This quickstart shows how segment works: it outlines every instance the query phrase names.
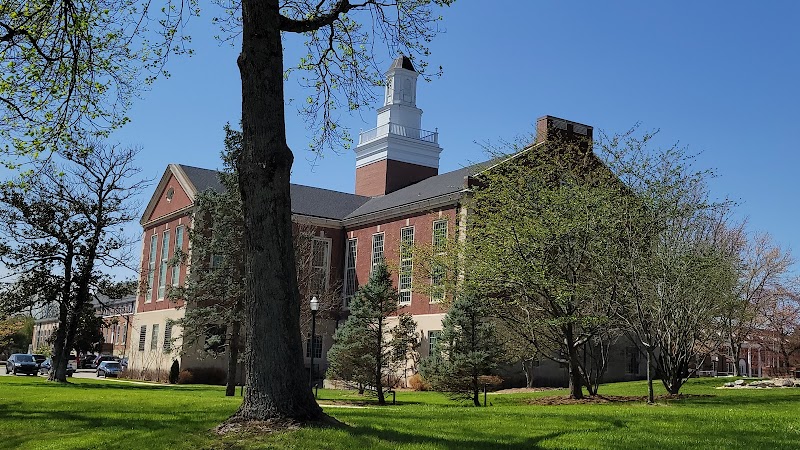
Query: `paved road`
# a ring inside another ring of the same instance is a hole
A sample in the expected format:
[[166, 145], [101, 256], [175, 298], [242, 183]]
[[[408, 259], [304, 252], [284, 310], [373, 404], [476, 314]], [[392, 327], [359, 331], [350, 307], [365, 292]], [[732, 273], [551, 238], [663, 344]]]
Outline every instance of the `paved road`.
[[[79, 378], [96, 378], [96, 374], [95, 370], [91, 369], [79, 369], [72, 377]], [[0, 376], [13, 376], [13, 374], [6, 375], [5, 370], [5, 363], [0, 366]], [[44, 377], [47, 375], [39, 375]], [[23, 375], [17, 375], [20, 376], [25, 376]]]

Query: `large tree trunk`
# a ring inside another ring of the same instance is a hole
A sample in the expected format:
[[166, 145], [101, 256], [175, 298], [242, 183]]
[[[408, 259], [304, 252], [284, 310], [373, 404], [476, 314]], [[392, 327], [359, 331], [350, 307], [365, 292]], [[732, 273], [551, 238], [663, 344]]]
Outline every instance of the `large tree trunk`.
[[242, 51], [238, 59], [242, 83], [242, 112], [243, 146], [238, 162], [239, 180], [244, 215], [246, 267], [245, 331], [249, 347], [245, 357], [245, 368], [249, 385], [242, 404], [231, 420], [254, 420], [291, 419], [299, 421], [314, 421], [326, 417], [315, 401], [306, 381], [302, 356], [299, 321], [300, 311], [291, 228], [290, 173], [293, 157], [285, 138], [282, 51], [281, 35], [279, 29], [279, 0], [244, 0], [242, 4]]
[[648, 403], [653, 405], [654, 401], [654, 390], [653, 386], [652, 365], [652, 348], [648, 346], [647, 349], [647, 373], [648, 395]]
[[582, 391], [583, 377], [580, 371], [579, 364], [579, 355], [577, 347], [574, 344], [574, 337], [571, 329], [567, 329], [564, 333], [565, 341], [568, 348], [569, 387], [570, 394], [570, 398], [577, 399], [582, 399], [584, 396]]
[[[59, 305], [59, 323], [56, 329], [55, 338], [53, 344], [53, 356], [50, 371], [48, 375], [48, 380], [53, 381], [66, 382], [66, 366], [69, 359], [65, 357], [66, 324], [68, 317], [68, 309], [63, 300]], [[68, 355], [68, 350], [66, 353]]]
[[240, 330], [241, 324], [239, 320], [234, 320], [231, 329], [231, 334], [229, 342], [228, 362], [226, 386], [226, 396], [234, 396], [236, 385], [238, 360], [239, 354], [239, 348]]
[[534, 359], [532, 358], [530, 359], [523, 359], [522, 364], [523, 369], [526, 379], [526, 388], [534, 388], [534, 376], [533, 372], [534, 368]]
[[375, 387], [377, 394], [379, 405], [385, 405], [385, 398], [382, 386], [382, 369], [383, 363], [382, 359], [383, 347], [383, 318], [378, 318], [377, 340], [376, 345], [376, 356], [375, 379]]

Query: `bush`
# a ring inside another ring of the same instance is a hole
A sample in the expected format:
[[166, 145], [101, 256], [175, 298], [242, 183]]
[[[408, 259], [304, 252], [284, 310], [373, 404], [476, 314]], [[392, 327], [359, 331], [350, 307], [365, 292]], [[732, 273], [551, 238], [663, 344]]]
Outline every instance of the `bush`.
[[179, 364], [177, 360], [174, 360], [170, 369], [169, 378], [169, 383], [171, 384], [175, 384], [178, 382], [179, 376]]
[[202, 384], [225, 385], [227, 374], [225, 370], [217, 368], [188, 368], [179, 372], [177, 379], [177, 384]]
[[167, 383], [169, 380], [167, 371], [162, 369], [131, 370], [130, 370], [126, 369], [119, 374], [118, 378], [142, 381], [149, 381], [163, 383]]
[[412, 390], [419, 391], [426, 391], [430, 389], [430, 384], [418, 373], [411, 376], [408, 381], [409, 386]]
[[503, 379], [499, 376], [495, 375], [484, 375], [479, 377], [479, 384], [487, 386], [487, 390], [492, 391], [497, 390], [501, 388], [503, 383]]

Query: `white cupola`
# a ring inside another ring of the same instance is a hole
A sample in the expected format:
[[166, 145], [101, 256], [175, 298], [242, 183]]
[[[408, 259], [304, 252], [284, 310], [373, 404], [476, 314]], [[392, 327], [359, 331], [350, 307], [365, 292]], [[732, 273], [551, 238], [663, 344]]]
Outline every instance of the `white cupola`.
[[421, 123], [422, 110], [416, 107], [416, 90], [418, 75], [409, 57], [399, 56], [392, 64], [386, 73], [386, 86], [383, 106], [377, 110], [377, 127], [360, 133], [358, 145], [355, 149], [356, 157], [356, 194], [372, 196], [385, 194], [438, 174], [439, 156], [441, 149], [438, 144], [438, 132], [422, 130]]

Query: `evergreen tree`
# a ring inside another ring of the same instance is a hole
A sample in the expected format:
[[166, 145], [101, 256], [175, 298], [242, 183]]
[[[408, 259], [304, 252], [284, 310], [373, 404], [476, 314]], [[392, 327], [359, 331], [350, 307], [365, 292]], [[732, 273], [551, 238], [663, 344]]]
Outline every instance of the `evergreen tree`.
[[464, 294], [455, 299], [444, 320], [441, 336], [434, 346], [432, 353], [428, 359], [422, 361], [420, 366], [422, 375], [435, 390], [450, 392], [458, 396], [464, 395], [472, 399], [475, 406], [480, 406], [479, 397], [480, 384], [479, 376], [487, 374], [495, 367], [500, 351], [500, 345], [496, 338], [494, 327], [487, 319], [487, 309], [478, 298], [470, 294]]
[[330, 377], [356, 382], [360, 385], [370, 385], [376, 390], [379, 405], [385, 405], [385, 400], [383, 388], [384, 372], [388, 370], [393, 350], [388, 338], [388, 317], [398, 309], [398, 294], [392, 283], [391, 275], [384, 262], [375, 266], [367, 284], [361, 287], [350, 304], [350, 315], [345, 323], [335, 334], [335, 342], [328, 353]]

